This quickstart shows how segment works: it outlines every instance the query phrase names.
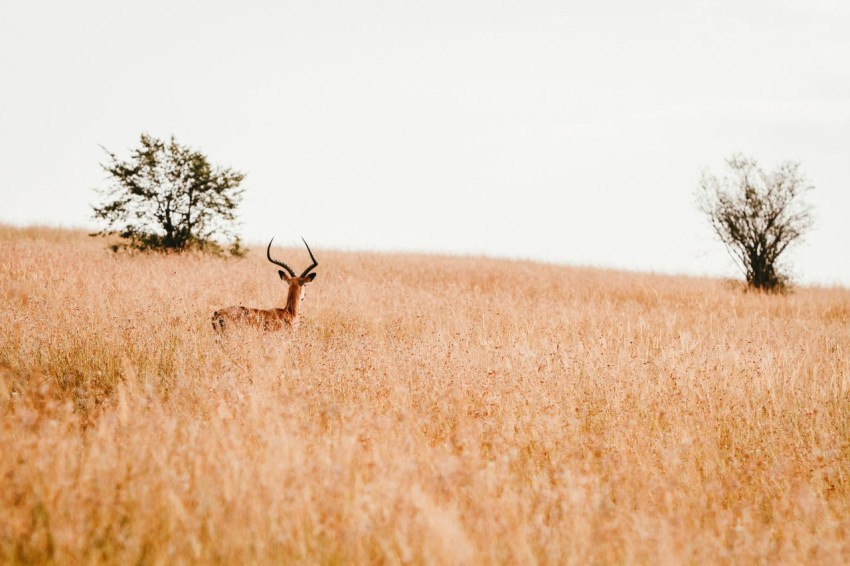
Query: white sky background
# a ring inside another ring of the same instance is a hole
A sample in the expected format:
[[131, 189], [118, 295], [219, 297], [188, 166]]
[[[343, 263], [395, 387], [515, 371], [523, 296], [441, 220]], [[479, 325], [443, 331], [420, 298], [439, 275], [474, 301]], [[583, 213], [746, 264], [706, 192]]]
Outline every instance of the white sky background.
[[98, 200], [92, 188], [105, 185], [100, 144], [126, 159], [143, 131], [200, 149], [214, 162], [247, 172], [240, 230], [249, 243], [298, 244], [302, 234], [316, 251], [327, 248], [473, 253], [653, 271], [734, 276], [740, 275], [694, 205], [695, 182], [704, 166], [720, 173], [725, 158], [740, 150], [770, 169], [782, 159], [800, 160], [816, 189], [808, 195], [816, 214], [816, 227], [789, 257], [801, 282], [850, 284], [850, 2], [816, 1], [472, 2], [93, 2], [3, 2], [0, 6], [0, 222], [92, 226], [90, 205]]

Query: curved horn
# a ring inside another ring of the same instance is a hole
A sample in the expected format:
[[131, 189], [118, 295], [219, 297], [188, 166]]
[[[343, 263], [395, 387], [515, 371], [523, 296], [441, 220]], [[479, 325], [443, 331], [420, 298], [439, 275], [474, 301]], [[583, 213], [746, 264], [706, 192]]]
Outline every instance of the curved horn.
[[273, 259], [270, 254], [270, 249], [273, 241], [273, 237], [268, 246], [267, 251], [267, 257], [270, 262], [283, 268], [288, 272], [291, 277], [295, 277], [295, 273], [289, 266], [282, 262], [277, 260]]
[[301, 275], [301, 277], [305, 277], [308, 273], [318, 266], [318, 263], [312, 253], [306, 241], [302, 237], [302, 241], [304, 242], [312, 261], [312, 265], [305, 270]]

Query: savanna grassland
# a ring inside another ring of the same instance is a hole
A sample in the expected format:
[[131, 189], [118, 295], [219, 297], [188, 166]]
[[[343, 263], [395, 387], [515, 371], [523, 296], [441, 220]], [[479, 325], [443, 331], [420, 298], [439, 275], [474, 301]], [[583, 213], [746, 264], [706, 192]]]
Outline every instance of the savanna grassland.
[[[3, 563], [435, 563], [445, 564], [738, 563], [850, 563], [850, 289], [800, 288], [786, 296], [749, 293], [720, 280], [629, 273], [490, 259], [334, 252], [313, 248], [320, 265], [301, 308], [301, 328], [273, 335], [245, 329], [218, 341], [209, 322], [213, 310], [236, 303], [264, 308], [282, 304], [285, 288], [259, 248], [242, 260], [210, 257], [112, 254], [104, 242], [73, 231], [0, 227], [0, 557]], [[302, 247], [275, 252], [299, 272], [310, 262]]]

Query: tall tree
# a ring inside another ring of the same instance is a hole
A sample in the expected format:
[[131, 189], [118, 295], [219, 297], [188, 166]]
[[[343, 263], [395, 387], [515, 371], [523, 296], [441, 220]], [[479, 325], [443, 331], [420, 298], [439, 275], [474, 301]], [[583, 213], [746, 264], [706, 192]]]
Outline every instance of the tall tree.
[[106, 222], [106, 227], [97, 235], [116, 234], [126, 241], [118, 247], [128, 247], [141, 250], [182, 251], [193, 249], [221, 252], [220, 240], [230, 240], [230, 253], [241, 254], [240, 241], [234, 230], [236, 219], [236, 209], [244, 193], [240, 186], [245, 174], [231, 169], [212, 165], [203, 153], [177, 143], [173, 136], [168, 143], [146, 134], [141, 134], [139, 148], [132, 150], [130, 160], [123, 161], [104, 148], [110, 160], [100, 166], [109, 174], [110, 184], [105, 188], [97, 190], [104, 200], [99, 206], [93, 206], [94, 218]]
[[813, 188], [802, 173], [800, 163], [789, 161], [781, 163], [771, 172], [766, 172], [760, 168], [755, 160], [737, 154], [726, 160], [729, 171], [727, 175], [719, 177], [706, 170], [702, 173], [699, 183], [698, 206], [745, 275], [748, 284], [751, 288], [766, 290], [780, 290], [789, 283], [789, 274], [779, 263], [779, 259], [789, 246], [800, 239], [813, 225], [812, 208], [802, 200], [803, 194]]

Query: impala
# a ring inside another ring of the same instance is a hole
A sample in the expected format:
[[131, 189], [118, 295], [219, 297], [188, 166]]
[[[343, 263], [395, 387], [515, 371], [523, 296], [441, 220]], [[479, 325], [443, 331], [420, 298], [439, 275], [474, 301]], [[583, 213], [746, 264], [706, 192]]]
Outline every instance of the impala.
[[271, 258], [270, 249], [273, 241], [273, 237], [267, 248], [267, 257], [270, 262], [283, 268], [278, 271], [280, 278], [288, 283], [288, 290], [285, 308], [262, 309], [233, 306], [215, 311], [212, 318], [213, 327], [220, 332], [230, 325], [246, 325], [258, 327], [266, 331], [279, 330], [285, 326], [295, 326], [298, 321], [298, 304], [304, 298], [303, 286], [313, 281], [317, 273], [310, 273], [318, 264], [307, 243], [303, 240], [313, 263], [299, 276], [285, 263]]

